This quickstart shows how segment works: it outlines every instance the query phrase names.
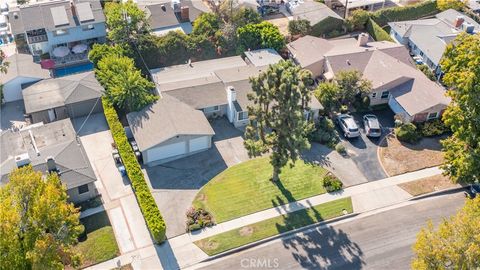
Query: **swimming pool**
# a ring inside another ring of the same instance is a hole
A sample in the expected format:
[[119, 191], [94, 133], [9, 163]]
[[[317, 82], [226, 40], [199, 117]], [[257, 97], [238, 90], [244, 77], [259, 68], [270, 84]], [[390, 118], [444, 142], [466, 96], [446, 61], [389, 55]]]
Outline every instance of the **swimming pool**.
[[61, 77], [74, 74], [93, 70], [93, 63], [89, 62], [87, 63], [72, 66], [68, 66], [60, 68], [57, 68], [53, 70], [53, 77]]

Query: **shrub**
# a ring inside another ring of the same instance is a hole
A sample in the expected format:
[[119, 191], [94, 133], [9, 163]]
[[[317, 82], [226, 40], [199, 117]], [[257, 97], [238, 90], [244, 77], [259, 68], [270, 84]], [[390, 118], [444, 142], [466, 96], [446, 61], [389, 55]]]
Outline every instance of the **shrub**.
[[365, 111], [369, 109], [370, 104], [370, 100], [369, 96], [365, 95], [366, 96], [358, 95], [357, 95], [353, 103], [354, 108], [358, 111]]
[[340, 107], [340, 111], [343, 115], [343, 113], [348, 113], [348, 106], [346, 105], [341, 105]]
[[310, 33], [311, 35], [319, 37], [332, 37], [337, 36], [344, 32], [344, 27], [346, 26], [344, 21], [336, 18], [330, 17], [329, 17], [312, 26]]
[[432, 81], [436, 81], [436, 77], [435, 75], [430, 69], [427, 65], [423, 64], [421, 65], [417, 65], [417, 68], [425, 74], [427, 78], [428, 78]]
[[398, 140], [409, 143], [417, 143], [420, 138], [420, 136], [415, 125], [411, 123], [407, 123], [405, 124], [401, 124], [399, 127], [395, 128], [395, 133], [398, 139]]
[[339, 154], [344, 155], [348, 152], [347, 151], [345, 147], [342, 143], [338, 143], [335, 147], [335, 149]]
[[304, 36], [308, 34], [310, 32], [311, 28], [310, 22], [307, 20], [301, 19], [299, 20], [290, 20], [288, 24], [288, 31], [290, 34], [291, 35], [300, 35]]
[[328, 146], [329, 147], [333, 148], [335, 145], [339, 140], [338, 132], [336, 131], [334, 123], [330, 118], [326, 117], [321, 117], [318, 122], [316, 126], [316, 128], [312, 135], [312, 140], [317, 142]]
[[371, 14], [367, 11], [362, 9], [357, 9], [352, 12], [350, 16], [348, 17], [347, 22], [352, 30], [360, 30], [364, 29], [367, 22]]
[[277, 50], [277, 51], [281, 49], [285, 46], [285, 38], [280, 32], [279, 28], [271, 23], [267, 21], [262, 22], [257, 24], [248, 24], [244, 26], [237, 29], [238, 41], [238, 46], [237, 51], [242, 52], [249, 50], [247, 49], [253, 50], [265, 48], [271, 48]]
[[107, 98], [102, 98], [102, 102], [106, 119], [111, 131], [114, 140], [126, 170], [128, 176], [132, 184], [139, 205], [148, 227], [154, 239], [158, 243], [162, 243], [165, 239], [166, 225], [155, 201], [145, 180], [143, 173], [131, 146], [128, 141], [123, 127], [118, 118], [117, 112], [111, 103]]
[[434, 119], [436, 120], [426, 121], [428, 122], [418, 124], [417, 127], [420, 131], [421, 135], [425, 137], [429, 137], [441, 135], [445, 133], [450, 131], [449, 129], [444, 123], [441, 119]]
[[209, 227], [215, 225], [212, 215], [207, 211], [201, 208], [196, 208], [192, 207], [187, 211], [186, 215], [187, 217], [186, 228], [187, 232], [188, 232], [200, 229], [205, 227]]
[[335, 176], [331, 174], [327, 174], [323, 180], [323, 185], [327, 191], [328, 192], [334, 192], [342, 189], [343, 185], [343, 183]]
[[366, 24], [366, 28], [367, 32], [371, 35], [374, 40], [379, 41], [389, 41], [393, 42], [393, 40], [387, 32], [374, 21], [373, 20], [369, 18]]

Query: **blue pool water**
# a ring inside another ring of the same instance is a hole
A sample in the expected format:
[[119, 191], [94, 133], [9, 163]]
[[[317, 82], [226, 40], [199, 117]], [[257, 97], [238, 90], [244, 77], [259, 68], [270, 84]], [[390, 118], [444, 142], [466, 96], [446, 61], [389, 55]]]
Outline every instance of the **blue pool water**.
[[89, 62], [87, 63], [78, 65], [70, 66], [59, 68], [53, 70], [53, 76], [56, 77], [61, 77], [77, 73], [79, 73], [93, 70], [93, 63]]

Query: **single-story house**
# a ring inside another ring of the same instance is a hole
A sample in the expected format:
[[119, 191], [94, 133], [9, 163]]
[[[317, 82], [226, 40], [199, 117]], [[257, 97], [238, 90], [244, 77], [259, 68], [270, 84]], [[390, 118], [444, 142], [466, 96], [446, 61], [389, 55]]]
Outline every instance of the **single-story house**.
[[[246, 95], [252, 91], [249, 78], [256, 76], [261, 72], [267, 69], [268, 65], [276, 63], [281, 60], [280, 56], [272, 50], [263, 51], [252, 51], [244, 60], [239, 56], [203, 61], [151, 70], [158, 91], [161, 96], [161, 100], [139, 112], [129, 113], [127, 119], [134, 138], [142, 152], [144, 164], [152, 166], [190, 155], [210, 148], [214, 133], [207, 119], [225, 116], [235, 127], [240, 128], [249, 123], [247, 107], [251, 104]], [[321, 106], [314, 97], [310, 105], [311, 111], [307, 113], [306, 117], [317, 117]], [[161, 127], [162, 131], [155, 131]]]
[[[373, 90], [370, 96], [370, 105], [388, 104], [395, 113], [402, 116], [404, 120], [409, 121], [421, 122], [431, 119], [440, 117], [450, 100], [445, 94], [445, 89], [427, 78], [412, 62], [408, 52], [404, 46], [391, 42], [384, 41], [378, 42], [370, 42], [367, 34], [361, 34], [357, 40], [352, 38], [339, 40], [329, 41], [324, 40], [323, 43], [328, 42], [330, 46], [324, 45], [322, 50], [317, 53], [310, 51], [311, 58], [318, 61], [313, 62], [301, 57], [296, 57], [298, 62], [308, 63], [316, 71], [321, 69], [319, 65], [323, 64], [323, 79], [332, 80], [338, 72], [346, 70], [357, 70], [361, 72], [364, 78], [372, 82]], [[294, 46], [287, 46], [292, 56], [298, 52], [298, 47]], [[318, 38], [306, 37], [305, 41], [294, 41], [298, 43], [307, 44]], [[323, 44], [318, 39], [315, 44]], [[304, 45], [303, 49], [309, 46]]]
[[310, 36], [308, 35], [287, 44], [287, 48], [289, 52], [289, 56], [295, 63], [303, 68], [307, 69], [311, 71], [314, 78], [322, 76], [325, 72], [324, 67], [325, 66], [324, 55], [335, 46], [325, 39]]
[[36, 83], [23, 90], [23, 96], [26, 113], [31, 116], [32, 123], [42, 122], [46, 123], [62, 119], [85, 116], [91, 113], [95, 113], [103, 111], [102, 105], [100, 99], [104, 90], [96, 79], [93, 71], [81, 73], [63, 77], [44, 80]]
[[341, 31], [344, 24], [344, 19], [324, 4], [316, 1], [306, 1], [301, 3], [292, 1], [287, 3], [286, 6], [287, 11], [290, 13], [294, 20], [305, 20], [309, 21], [312, 28], [311, 33], [316, 36], [319, 36], [334, 30]]
[[202, 1], [182, 0], [175, 0], [171, 1], [157, 2], [154, 4], [144, 6], [144, 10], [153, 34], [160, 36], [167, 34], [170, 31], [180, 31], [186, 34], [190, 34], [192, 31], [192, 23], [200, 14], [211, 11]]
[[9, 130], [5, 131], [0, 134], [0, 144], [2, 151], [0, 151], [0, 165], [1, 179], [0, 186], [8, 182], [8, 175], [14, 169], [21, 166], [30, 165], [36, 170], [44, 173], [51, 172], [58, 172], [62, 183], [66, 185], [68, 195], [71, 202], [78, 203], [92, 198], [98, 195], [95, 185], [96, 177], [86, 153], [80, 140], [76, 139], [76, 134], [70, 119], [66, 119], [47, 124], [40, 123], [28, 126], [18, 131]]
[[127, 119], [133, 135], [142, 154], [144, 165], [152, 166], [194, 154], [209, 149], [212, 143], [212, 137], [215, 133], [203, 113], [169, 95], [165, 95], [153, 104], [146, 107], [140, 111], [127, 114]]
[[471, 18], [460, 12], [452, 9], [436, 14], [434, 18], [408, 21], [390, 22], [389, 25], [391, 28], [390, 35], [396, 42], [406, 46], [410, 51], [414, 55], [421, 58], [423, 63], [425, 64], [439, 76], [441, 72], [440, 62], [448, 44], [456, 38], [458, 34], [464, 32], [472, 34], [480, 32], [480, 24]]
[[47, 69], [42, 69], [40, 65], [33, 62], [32, 56], [27, 54], [13, 54], [5, 59], [4, 61], [10, 63], [6, 74], [1, 74], [1, 81], [3, 85], [4, 102], [9, 102], [23, 99], [22, 90], [26, 87], [34, 83], [44, 79], [50, 78], [50, 73]]

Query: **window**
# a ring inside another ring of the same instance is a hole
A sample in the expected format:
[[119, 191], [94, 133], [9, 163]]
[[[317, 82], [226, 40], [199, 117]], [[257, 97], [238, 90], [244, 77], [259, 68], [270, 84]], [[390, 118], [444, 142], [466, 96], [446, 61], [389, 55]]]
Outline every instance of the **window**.
[[389, 91], [383, 91], [381, 95], [381, 99], [385, 99], [389, 97]]
[[79, 186], [78, 189], [78, 193], [80, 194], [87, 193], [89, 191], [88, 184], [84, 184], [86, 185]]
[[304, 116], [306, 120], [310, 120], [310, 115], [311, 115], [310, 111], [304, 111]]
[[377, 93], [375, 92], [374, 91], [371, 95], [372, 98], [376, 98]]
[[424, 54], [421, 50], [420, 52], [420, 56], [422, 56], [423, 58]]
[[248, 119], [248, 112], [244, 111], [240, 111], [242, 112], [238, 112], [238, 121], [240, 121]]
[[68, 30], [66, 29], [61, 29], [54, 31], [54, 35], [57, 36], [65, 35], [68, 34]]
[[427, 117], [427, 120], [434, 119], [438, 118], [438, 112], [432, 112], [434, 113], [429, 113]]
[[95, 29], [95, 26], [92, 24], [88, 24], [90, 25], [84, 25], [82, 28], [83, 31], [87, 31]]
[[208, 107], [203, 109], [204, 113], [209, 113], [219, 111], [219, 106], [211, 106], [213, 107]]

